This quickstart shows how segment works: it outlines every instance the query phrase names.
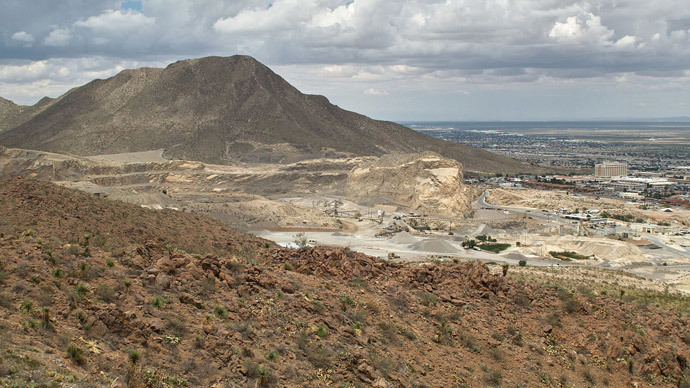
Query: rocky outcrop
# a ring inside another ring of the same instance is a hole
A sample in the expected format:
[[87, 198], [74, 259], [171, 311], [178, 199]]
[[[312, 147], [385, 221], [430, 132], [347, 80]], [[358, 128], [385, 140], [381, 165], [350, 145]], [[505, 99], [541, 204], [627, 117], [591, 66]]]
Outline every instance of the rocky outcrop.
[[368, 205], [383, 204], [392, 204], [406, 210], [425, 214], [449, 217], [463, 217], [468, 213], [471, 200], [470, 189], [463, 184], [462, 164], [454, 160], [445, 158], [435, 153], [423, 153], [421, 154], [387, 155], [369, 164], [365, 164], [352, 170], [348, 177], [346, 188], [346, 195]]

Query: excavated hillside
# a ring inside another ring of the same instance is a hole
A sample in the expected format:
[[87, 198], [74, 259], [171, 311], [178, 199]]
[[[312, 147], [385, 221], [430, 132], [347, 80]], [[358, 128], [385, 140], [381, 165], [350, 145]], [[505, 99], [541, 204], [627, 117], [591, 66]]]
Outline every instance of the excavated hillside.
[[267, 67], [248, 56], [235, 56], [226, 58], [212, 57], [175, 62], [164, 69], [146, 68], [124, 71], [107, 80], [96, 80], [68, 92], [56, 102], [22, 124], [0, 134], [0, 145], [84, 156], [164, 149], [167, 157], [218, 164], [233, 162], [293, 162], [299, 160], [342, 155], [377, 156], [392, 152], [411, 152], [432, 151], [461, 162], [469, 170], [483, 172], [507, 172], [528, 171], [529, 167], [509, 158], [456, 143], [435, 139], [394, 123], [374, 120], [332, 105], [324, 96], [304, 95]]
[[[100, 238], [83, 236], [97, 226], [110, 228], [100, 213], [116, 216], [118, 207], [133, 223], [155, 218], [158, 222], [176, 224], [194, 240], [207, 232], [214, 221], [201, 218], [198, 231], [173, 214], [153, 212], [24, 179], [3, 180], [2, 208], [13, 220], [11, 227], [4, 223], [0, 241], [0, 386], [92, 387], [431, 387], [538, 386], [687, 387], [690, 374], [690, 319], [668, 310], [624, 302], [615, 297], [520, 283], [490, 272], [485, 264], [453, 262], [420, 264], [392, 263], [340, 248], [319, 247], [300, 250], [281, 249], [234, 231], [197, 241], [197, 251], [215, 251], [208, 254], [187, 254], [173, 242], [164, 247], [157, 241], [144, 242], [138, 233], [114, 226]], [[153, 222], [145, 226], [151, 236], [164, 235], [170, 231]], [[110, 247], [125, 243], [128, 236], [131, 244], [121, 250]], [[84, 210], [68, 206], [72, 202], [84, 203]], [[236, 243], [225, 250], [229, 238]]]
[[450, 217], [463, 217], [467, 215], [472, 197], [471, 189], [463, 184], [462, 166], [455, 160], [445, 158], [433, 153], [424, 153], [420, 154], [387, 155], [353, 169], [347, 178], [346, 195], [362, 203], [377, 204], [389, 204], [401, 207], [413, 212]]

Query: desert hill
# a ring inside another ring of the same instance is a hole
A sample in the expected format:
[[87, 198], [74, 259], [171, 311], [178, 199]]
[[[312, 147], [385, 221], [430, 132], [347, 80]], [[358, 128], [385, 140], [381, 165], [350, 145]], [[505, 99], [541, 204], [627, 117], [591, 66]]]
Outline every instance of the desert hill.
[[48, 235], [69, 243], [76, 243], [91, 240], [97, 246], [119, 252], [133, 245], [156, 244], [160, 246], [173, 246], [194, 253], [214, 253], [256, 248], [264, 245], [267, 241], [239, 232], [216, 220], [178, 211], [156, 211], [143, 209], [139, 206], [117, 201], [104, 200], [83, 192], [68, 189], [52, 184], [17, 177], [0, 179], [0, 208], [4, 210], [0, 222], [0, 233], [14, 235], [28, 234]]
[[46, 97], [42, 99], [33, 106], [26, 106], [18, 105], [11, 101], [0, 97], [0, 132], [13, 128], [28, 120], [54, 103], [57, 100]]
[[[690, 350], [690, 322], [687, 316], [652, 305], [639, 305], [591, 290], [575, 291], [554, 285], [545, 288], [496, 274], [480, 263], [392, 263], [340, 248], [319, 247], [300, 250], [281, 249], [238, 232], [216, 230], [214, 221], [185, 214], [159, 213], [26, 179], [16, 178], [0, 182], [3, 214], [13, 221], [2, 225], [0, 245], [0, 386], [138, 387], [324, 387], [420, 387], [551, 386], [555, 387], [630, 386], [688, 387]], [[174, 242], [154, 238], [172, 233], [165, 222], [179, 225], [181, 231], [213, 254], [188, 254]], [[146, 230], [147, 236], [105, 225], [103, 215], [118, 217], [118, 212]], [[98, 232], [110, 237], [102, 244], [81, 234]], [[110, 243], [128, 248], [111, 250]]]
[[[461, 162], [467, 171], [512, 172], [529, 169], [513, 159], [458, 144], [435, 139], [394, 123], [374, 120], [332, 105], [324, 96], [304, 95], [267, 67], [248, 56], [211, 57], [175, 62], [164, 69], [146, 68], [124, 71], [107, 80], [96, 80], [72, 90], [34, 116], [17, 116], [16, 108], [8, 109], [7, 117], [0, 116], [0, 127], [11, 128], [0, 135], [0, 145], [79, 155], [92, 155], [164, 149], [167, 157], [221, 164], [239, 161], [252, 162], [286, 162], [335, 155], [381, 155], [391, 152], [411, 152], [432, 151]], [[18, 125], [21, 117], [27, 120]]]

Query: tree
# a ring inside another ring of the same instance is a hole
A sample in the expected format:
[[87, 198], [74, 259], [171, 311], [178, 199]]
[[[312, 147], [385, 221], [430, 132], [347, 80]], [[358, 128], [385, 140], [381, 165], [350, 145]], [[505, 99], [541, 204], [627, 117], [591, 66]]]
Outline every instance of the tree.
[[306, 234], [302, 232], [297, 234], [293, 236], [294, 240], [293, 240], [296, 245], [297, 245], [299, 249], [303, 249], [307, 247], [308, 240]]

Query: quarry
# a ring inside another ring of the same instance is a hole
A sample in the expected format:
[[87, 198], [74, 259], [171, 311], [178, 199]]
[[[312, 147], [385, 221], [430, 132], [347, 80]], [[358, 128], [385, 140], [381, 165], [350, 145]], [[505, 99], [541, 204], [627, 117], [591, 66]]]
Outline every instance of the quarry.
[[[392, 154], [381, 157], [322, 158], [286, 164], [257, 163], [253, 164], [216, 165], [193, 161], [164, 159], [161, 151], [79, 157], [17, 149], [3, 149], [0, 158], [0, 174], [8, 175], [21, 170], [28, 176], [50, 181], [102, 197], [131, 203], [154, 210], [184, 211], [215, 218], [229, 225], [289, 247], [296, 247], [296, 236], [303, 233], [308, 245], [344, 247], [367, 254], [396, 261], [461, 260], [552, 268], [587, 267], [621, 271], [658, 282], [658, 289], [667, 288], [690, 293], [690, 236], [679, 233], [643, 233], [633, 230], [634, 225], [615, 221], [605, 230], [565, 218], [556, 209], [591, 208], [653, 220], [659, 218], [685, 225], [690, 221], [690, 212], [684, 210], [668, 213], [638, 207], [611, 199], [597, 200], [593, 198], [543, 190], [481, 187], [463, 184], [462, 164], [432, 153], [412, 154]], [[462, 246], [485, 236], [494, 241], [488, 244], [505, 244], [499, 249]], [[558, 252], [577, 252], [576, 258], [559, 255]]]

